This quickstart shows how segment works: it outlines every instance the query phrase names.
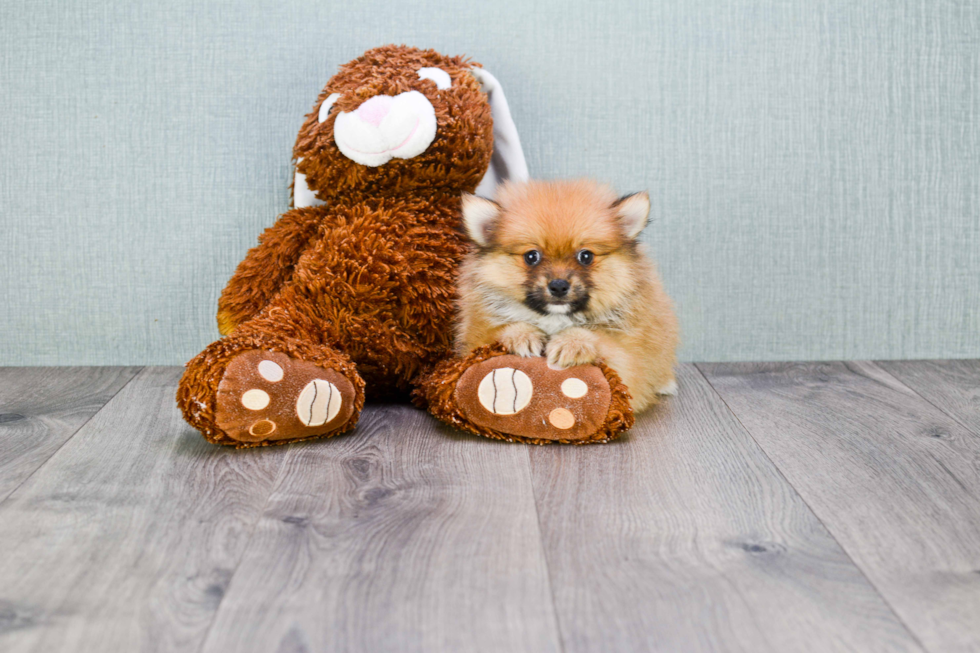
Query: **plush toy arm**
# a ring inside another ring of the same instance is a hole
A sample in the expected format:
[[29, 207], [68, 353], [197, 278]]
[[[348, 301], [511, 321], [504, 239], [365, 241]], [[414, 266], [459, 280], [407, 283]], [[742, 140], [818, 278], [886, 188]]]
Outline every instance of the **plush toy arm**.
[[219, 330], [222, 335], [228, 335], [240, 324], [261, 311], [272, 299], [284, 283], [291, 277], [294, 267], [310, 241], [314, 237], [328, 210], [324, 205], [290, 210], [281, 216], [274, 225], [265, 230], [259, 237], [259, 244], [251, 249], [239, 265], [223, 291], [219, 301], [217, 318]]

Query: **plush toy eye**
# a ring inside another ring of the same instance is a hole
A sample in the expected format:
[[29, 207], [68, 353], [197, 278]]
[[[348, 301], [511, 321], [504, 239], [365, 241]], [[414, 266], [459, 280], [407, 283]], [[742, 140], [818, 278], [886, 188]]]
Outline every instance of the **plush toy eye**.
[[593, 262], [594, 258], [594, 254], [590, 250], [584, 249], [576, 253], [576, 258], [579, 263], [584, 266], [588, 266]]
[[418, 75], [420, 79], [427, 79], [433, 81], [439, 90], [444, 90], [452, 87], [452, 81], [448, 73], [441, 69], [436, 67], [425, 67], [418, 70]]
[[333, 105], [340, 97], [340, 93], [333, 93], [324, 100], [320, 107], [318, 117], [318, 122], [322, 123], [326, 120]]
[[537, 250], [530, 250], [523, 255], [524, 260], [527, 265], [531, 266], [535, 266], [540, 262], [541, 258], [541, 253]]

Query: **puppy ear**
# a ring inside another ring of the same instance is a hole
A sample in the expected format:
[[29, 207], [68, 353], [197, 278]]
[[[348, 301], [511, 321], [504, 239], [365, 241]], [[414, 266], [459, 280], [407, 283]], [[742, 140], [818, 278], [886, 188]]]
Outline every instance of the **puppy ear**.
[[480, 247], [485, 247], [489, 245], [493, 224], [500, 214], [501, 208], [496, 202], [464, 192], [462, 198], [463, 225], [468, 236]]
[[613, 204], [613, 208], [622, 228], [624, 235], [630, 239], [636, 238], [647, 224], [650, 210], [650, 200], [647, 192], [640, 192], [622, 197]]

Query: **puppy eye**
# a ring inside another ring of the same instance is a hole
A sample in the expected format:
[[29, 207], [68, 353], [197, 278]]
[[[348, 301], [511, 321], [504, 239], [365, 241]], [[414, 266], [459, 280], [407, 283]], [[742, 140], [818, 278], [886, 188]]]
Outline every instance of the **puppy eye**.
[[448, 73], [441, 69], [436, 67], [425, 67], [418, 70], [418, 75], [420, 79], [427, 79], [433, 81], [439, 90], [444, 90], [452, 87], [452, 81]]
[[318, 117], [318, 122], [322, 123], [326, 120], [333, 105], [340, 97], [340, 93], [333, 93], [324, 100], [320, 107]]
[[588, 266], [593, 262], [594, 258], [594, 254], [590, 250], [584, 249], [576, 253], [576, 258], [579, 263], [584, 266]]
[[531, 266], [535, 266], [540, 262], [541, 258], [541, 253], [537, 250], [530, 250], [523, 255], [524, 260], [527, 265]]

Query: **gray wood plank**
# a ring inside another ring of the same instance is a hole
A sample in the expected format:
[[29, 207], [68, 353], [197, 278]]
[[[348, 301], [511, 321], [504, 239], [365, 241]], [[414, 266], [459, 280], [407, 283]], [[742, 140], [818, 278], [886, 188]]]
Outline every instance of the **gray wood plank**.
[[0, 508], [0, 538], [5, 550], [0, 559], [0, 646], [3, 651], [182, 651], [198, 649], [284, 461], [285, 449], [275, 448], [243, 452], [209, 445], [181, 419], [173, 399], [180, 368], [148, 368], [143, 370], [43, 466], [14, 492]]
[[[928, 401], [956, 419], [962, 424], [976, 434], [980, 434], [980, 360], [923, 360], [921, 361], [878, 361], [877, 364]], [[980, 470], [980, 460], [977, 460], [977, 469]]]
[[355, 433], [324, 444], [292, 451], [246, 555], [222, 603], [204, 651], [532, 651], [537, 653], [558, 650], [558, 638], [532, 495], [526, 448], [464, 435], [440, 426], [426, 414], [405, 405], [366, 409]]
[[872, 363], [718, 364], [700, 366], [732, 410], [922, 643], [933, 652], [980, 650], [980, 472], [980, 438]]
[[742, 428], [696, 369], [686, 364], [679, 369], [679, 396], [640, 416], [630, 435], [607, 445], [587, 447], [547, 447], [531, 450], [533, 478], [545, 547], [565, 651], [921, 651], [913, 637], [810, 510]]
[[138, 367], [19, 368], [0, 367], [0, 502], [33, 473], [139, 371]]

